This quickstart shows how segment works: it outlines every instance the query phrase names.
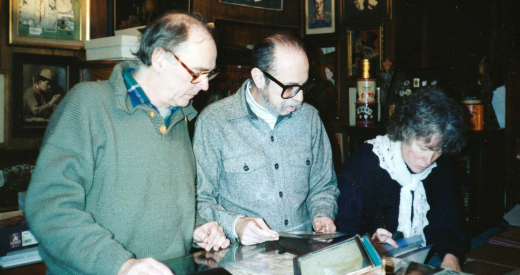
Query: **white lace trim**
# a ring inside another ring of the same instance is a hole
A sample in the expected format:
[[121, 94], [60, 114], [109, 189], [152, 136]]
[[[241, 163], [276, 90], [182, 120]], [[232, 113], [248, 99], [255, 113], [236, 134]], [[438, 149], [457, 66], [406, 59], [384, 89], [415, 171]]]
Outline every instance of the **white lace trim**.
[[[401, 186], [398, 225], [397, 230], [402, 232], [405, 237], [420, 235], [422, 239], [422, 246], [426, 246], [426, 241], [423, 230], [429, 223], [427, 219], [426, 215], [430, 208], [426, 198], [425, 190], [422, 182], [431, 172], [433, 168], [437, 167], [436, 162], [431, 165], [422, 172], [418, 174], [412, 174], [408, 169], [405, 162], [402, 157], [401, 146], [401, 142], [393, 142], [386, 136], [378, 136], [374, 139], [365, 142], [373, 145], [373, 151], [380, 160], [380, 167], [386, 170], [390, 175], [392, 179], [398, 182]], [[411, 205], [413, 205], [413, 221]], [[413, 201], [412, 200], [412, 191], [414, 192]]]

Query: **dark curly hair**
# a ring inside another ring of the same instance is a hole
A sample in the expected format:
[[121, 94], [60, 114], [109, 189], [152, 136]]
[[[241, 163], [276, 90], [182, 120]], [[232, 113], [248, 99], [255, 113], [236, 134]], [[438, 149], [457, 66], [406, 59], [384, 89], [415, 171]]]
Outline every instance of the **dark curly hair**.
[[461, 106], [451, 99], [441, 90], [437, 88], [428, 88], [415, 93], [403, 99], [396, 107], [386, 126], [387, 133], [390, 139], [394, 141], [399, 141], [408, 142], [414, 139], [424, 139], [425, 143], [430, 143], [432, 136], [439, 135], [440, 140], [432, 150], [440, 152], [444, 154], [453, 154], [459, 152], [465, 145], [465, 133], [466, 131], [463, 110]]

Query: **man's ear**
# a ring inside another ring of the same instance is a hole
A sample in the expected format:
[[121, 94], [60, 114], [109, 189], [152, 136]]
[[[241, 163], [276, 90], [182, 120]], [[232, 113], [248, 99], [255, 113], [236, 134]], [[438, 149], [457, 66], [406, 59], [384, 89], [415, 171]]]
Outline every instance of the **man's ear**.
[[[153, 52], [151, 58], [151, 68], [157, 72], [161, 72], [166, 63], [167, 62], [171, 62], [168, 57], [168, 52], [160, 48], [156, 48]], [[175, 61], [174, 63], [178, 61], [174, 60]]]
[[255, 85], [258, 89], [263, 89], [266, 83], [265, 78], [265, 76], [261, 70], [257, 68], [253, 68], [251, 71], [251, 75]]

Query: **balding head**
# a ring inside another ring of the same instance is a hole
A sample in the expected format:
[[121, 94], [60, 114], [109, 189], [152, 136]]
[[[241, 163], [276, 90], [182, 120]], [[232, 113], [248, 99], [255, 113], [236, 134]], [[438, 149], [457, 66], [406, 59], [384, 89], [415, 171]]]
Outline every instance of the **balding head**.
[[139, 51], [133, 55], [135, 55], [142, 65], [149, 66], [151, 65], [152, 55], [157, 48], [161, 48], [176, 52], [186, 40], [188, 40], [192, 33], [197, 32], [197, 39], [213, 39], [209, 30], [205, 25], [205, 19], [199, 14], [190, 15], [190, 14], [176, 12], [172, 12], [164, 15], [152, 24], [147, 27], [141, 37], [141, 41]]

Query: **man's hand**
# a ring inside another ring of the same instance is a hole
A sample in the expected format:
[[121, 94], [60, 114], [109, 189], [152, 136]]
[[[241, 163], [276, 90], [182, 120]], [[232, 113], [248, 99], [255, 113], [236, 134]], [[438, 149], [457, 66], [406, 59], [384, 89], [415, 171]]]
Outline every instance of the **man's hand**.
[[61, 95], [59, 94], [57, 94], [53, 96], [49, 103], [52, 105], [56, 104], [61, 98]]
[[452, 254], [446, 254], [441, 264], [441, 268], [454, 270], [457, 271], [461, 272], [462, 271], [460, 266], [458, 258]]
[[331, 218], [322, 216], [318, 216], [313, 219], [313, 227], [316, 232], [329, 233], [335, 233], [336, 231], [336, 227], [333, 220]]
[[139, 274], [162, 275], [174, 275], [171, 271], [167, 266], [152, 258], [147, 258], [143, 259], [130, 259], [125, 262], [116, 275], [127, 275]]
[[240, 217], [236, 222], [235, 226], [235, 230], [239, 238], [241, 243], [245, 245], [251, 245], [265, 242], [266, 241], [275, 241], [279, 239], [279, 236], [277, 232], [270, 229], [263, 219], [259, 218], [247, 217]]
[[209, 252], [213, 247], [213, 250], [217, 251], [221, 248], [227, 248], [230, 243], [229, 239], [225, 235], [222, 227], [220, 227], [218, 223], [214, 221], [215, 222], [210, 222], [197, 227], [195, 229], [193, 233], [193, 241], [200, 247]]
[[395, 241], [395, 240], [391, 239], [393, 234], [387, 230], [382, 228], [378, 228], [371, 238], [372, 240], [373, 241], [377, 243], [387, 243], [391, 245], [395, 248], [397, 248], [399, 247]]

